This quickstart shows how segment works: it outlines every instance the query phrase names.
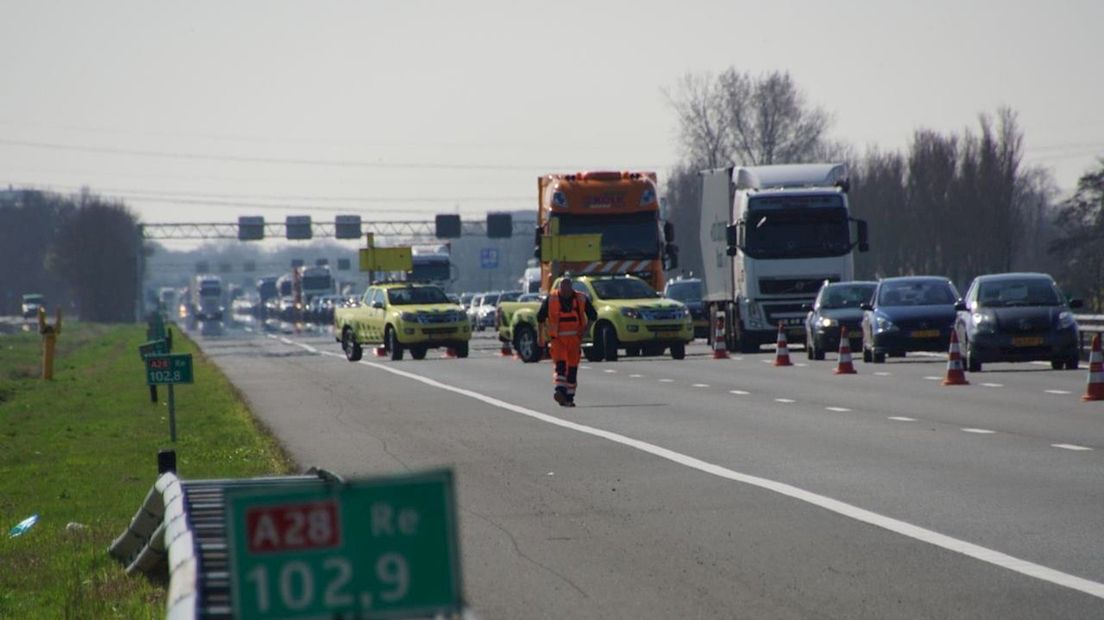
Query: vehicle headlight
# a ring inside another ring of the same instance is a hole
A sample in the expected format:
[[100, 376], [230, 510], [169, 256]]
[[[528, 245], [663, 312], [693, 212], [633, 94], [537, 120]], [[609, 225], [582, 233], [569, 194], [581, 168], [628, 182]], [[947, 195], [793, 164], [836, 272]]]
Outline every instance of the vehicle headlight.
[[638, 319], [642, 318], [640, 311], [636, 308], [633, 308], [621, 308], [620, 312], [623, 316], [634, 319]]
[[893, 331], [897, 329], [895, 325], [887, 318], [882, 316], [878, 316], [875, 320], [877, 330], [882, 332]]
[[819, 325], [824, 328], [834, 327], [838, 324], [837, 320], [827, 317], [822, 317], [819, 321]]
[[692, 314], [691, 310], [687, 307], [685, 307], [681, 310], [683, 310], [683, 317], [688, 318], [689, 318], [693, 315]]
[[1068, 311], [1062, 311], [1058, 317], [1058, 325], [1060, 329], [1066, 329], [1075, 326], [1076, 322], [1073, 314]]
[[986, 313], [973, 313], [971, 317], [976, 327], [979, 332], [992, 332], [995, 328], [995, 323], [994, 316]]
[[407, 312], [403, 312], [400, 316], [401, 320], [405, 322], [411, 322], [415, 323], [420, 322], [419, 317], [417, 313]]

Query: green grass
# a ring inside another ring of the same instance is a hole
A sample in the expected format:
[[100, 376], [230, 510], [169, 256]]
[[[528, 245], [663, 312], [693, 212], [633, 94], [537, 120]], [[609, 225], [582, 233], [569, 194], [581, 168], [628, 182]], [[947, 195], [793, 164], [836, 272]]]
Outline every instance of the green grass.
[[[151, 618], [164, 616], [165, 585], [126, 575], [122, 566], [107, 555], [108, 544], [124, 530], [157, 477], [157, 449], [170, 446], [164, 386], [160, 388], [161, 403], [151, 404], [137, 347], [145, 338], [144, 326], [108, 326], [70, 322], [60, 336], [54, 382], [39, 380], [40, 339], [37, 334], [0, 335], [0, 618]], [[291, 471], [291, 464], [271, 438], [257, 426], [230, 383], [175, 329], [174, 352], [193, 352], [195, 363], [195, 384], [176, 387], [178, 474], [183, 478], [238, 477]], [[37, 525], [22, 536], [9, 539], [7, 531], [34, 512], [41, 516]], [[68, 522], [82, 523], [88, 529], [78, 532], [66, 531]]]

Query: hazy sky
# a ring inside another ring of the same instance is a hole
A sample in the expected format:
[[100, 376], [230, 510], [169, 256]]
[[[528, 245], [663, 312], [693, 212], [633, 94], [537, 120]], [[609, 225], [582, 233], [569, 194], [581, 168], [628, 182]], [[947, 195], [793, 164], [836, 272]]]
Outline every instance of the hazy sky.
[[297, 211], [328, 221], [336, 211], [378, 219], [427, 219], [439, 211], [478, 216], [488, 210], [535, 208], [535, 178], [539, 173], [590, 168], [653, 168], [662, 175], [679, 159], [675, 120], [662, 92], [686, 72], [718, 71], [731, 65], [748, 71], [789, 70], [808, 97], [835, 114], [833, 137], [861, 146], [901, 149], [918, 126], [947, 131], [976, 126], [977, 114], [1006, 104], [1017, 110], [1026, 133], [1027, 160], [1051, 167], [1060, 186], [1068, 190], [1104, 150], [1104, 0], [1067, 1], [761, 2], [306, 2], [0, 1], [0, 184], [74, 190], [81, 186], [126, 199], [145, 221], [235, 221], [238, 215], [261, 214], [274, 221]]

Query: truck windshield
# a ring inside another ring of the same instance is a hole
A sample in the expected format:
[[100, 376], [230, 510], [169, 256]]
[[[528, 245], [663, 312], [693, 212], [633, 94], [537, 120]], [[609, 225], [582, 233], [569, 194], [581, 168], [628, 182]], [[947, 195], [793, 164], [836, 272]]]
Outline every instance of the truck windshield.
[[645, 282], [639, 280], [624, 278], [617, 278], [613, 279], [603, 279], [591, 281], [596, 296], [600, 299], [614, 300], [625, 299], [650, 299], [658, 296], [655, 290]]
[[205, 297], [212, 296], [221, 296], [221, 287], [217, 284], [201, 284], [200, 289], [200, 295]]
[[659, 253], [659, 241], [657, 215], [655, 210], [641, 213], [584, 215], [578, 214], [561, 214], [556, 216], [559, 220], [559, 231], [561, 235], [578, 234], [602, 234], [601, 249], [603, 259], [632, 258], [640, 259], [655, 258]]
[[390, 304], [395, 305], [430, 304], [443, 303], [450, 303], [445, 293], [440, 289], [436, 287], [431, 287], [423, 286], [421, 287], [406, 287], [389, 289], [387, 293]]
[[669, 283], [666, 290], [666, 297], [685, 303], [701, 301], [702, 297], [702, 289], [701, 282], [697, 280], [674, 282]]
[[847, 254], [851, 249], [849, 224], [842, 197], [838, 195], [817, 196], [765, 196], [752, 198], [749, 203], [745, 224], [745, 253], [754, 258], [800, 258], [838, 256]]
[[451, 270], [448, 256], [413, 256], [413, 264], [412, 279], [417, 281], [436, 282], [448, 282], [451, 278]]
[[333, 280], [332, 276], [325, 275], [304, 277], [302, 285], [304, 289], [317, 290], [323, 289], [328, 290], [333, 288]]

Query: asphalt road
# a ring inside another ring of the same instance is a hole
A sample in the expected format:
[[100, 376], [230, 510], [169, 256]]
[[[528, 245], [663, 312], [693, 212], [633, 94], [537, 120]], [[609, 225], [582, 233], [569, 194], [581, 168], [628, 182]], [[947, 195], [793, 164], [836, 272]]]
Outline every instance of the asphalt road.
[[1104, 403], [1083, 403], [1086, 371], [1053, 371], [1039, 364], [991, 364], [960, 388], [940, 385], [947, 362], [937, 356], [912, 356], [877, 366], [856, 361], [858, 376], [835, 376], [835, 360], [809, 363], [795, 347], [793, 368], [774, 368], [772, 352], [713, 361], [703, 344], [693, 345], [687, 359], [625, 358], [615, 363], [584, 363], [576, 409], [562, 409], [551, 400], [551, 364], [528, 365], [499, 355], [489, 336], [475, 341], [470, 359], [389, 360], [368, 355], [358, 364], [347, 363], [329, 333], [197, 325], [192, 336], [240, 389], [258, 415], [302, 466], [316, 465], [352, 477], [448, 465], [457, 470], [465, 593], [480, 618], [1104, 618]]

